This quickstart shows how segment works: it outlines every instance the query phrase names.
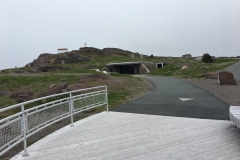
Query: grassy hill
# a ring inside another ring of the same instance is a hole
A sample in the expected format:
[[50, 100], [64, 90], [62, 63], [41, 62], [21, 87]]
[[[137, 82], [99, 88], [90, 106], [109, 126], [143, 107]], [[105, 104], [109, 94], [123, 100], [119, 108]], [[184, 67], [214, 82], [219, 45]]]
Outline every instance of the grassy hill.
[[[107, 63], [114, 62], [132, 62], [137, 61], [154, 62], [156, 63], [163, 62], [169, 65], [162, 68], [157, 68], [155, 67], [149, 68], [151, 72], [150, 75], [159, 76], [172, 76], [178, 78], [187, 78], [185, 77], [194, 78], [203, 78], [202, 75], [207, 72], [215, 72], [220, 71], [225, 68], [237, 62], [238, 62], [238, 60], [225, 58], [219, 58], [214, 61], [214, 63], [206, 63], [199, 61], [197, 61], [193, 58], [188, 59], [180, 58], [172, 58], [170, 59], [168, 58], [146, 57], [146, 55], [142, 61], [138, 56], [134, 60], [130, 57], [123, 56], [109, 57], [103, 57], [99, 56], [99, 57], [95, 56], [95, 58], [91, 61], [84, 62], [77, 64], [67, 64], [63, 65], [66, 66], [70, 68], [70, 70], [68, 71], [57, 71], [60, 73], [91, 73], [95, 72], [89, 69], [100, 69], [100, 70], [104, 69]], [[184, 66], [188, 66], [188, 69], [183, 70], [182, 67]]]
[[[4, 91], [8, 90], [15, 91], [24, 91], [29, 90], [34, 92], [33, 98], [35, 98], [37, 93], [46, 91], [50, 85], [62, 82], [65, 82], [70, 85], [76, 83], [81, 77], [98, 73], [92, 69], [106, 70], [106, 63], [117, 62], [143, 61], [150, 62], [163, 62], [167, 65], [162, 68], [150, 67], [150, 75], [157, 76], [172, 76], [178, 78], [207, 78], [202, 75], [208, 72], [217, 72], [237, 62], [238, 60], [223, 58], [219, 58], [214, 61], [214, 63], [205, 63], [191, 58], [187, 59], [181, 58], [165, 58], [153, 57], [144, 55], [144, 59], [140, 59], [140, 54], [118, 49], [106, 49], [100, 50], [95, 48], [91, 48], [88, 50], [82, 49], [62, 54], [49, 54], [51, 59], [48, 60], [50, 67], [65, 68], [68, 69], [58, 69], [54, 71], [38, 73], [37, 76], [28, 76], [32, 75], [31, 70], [33, 68], [26, 67], [4, 70], [0, 74], [0, 91]], [[110, 96], [110, 106], [115, 106], [120, 104], [127, 100], [127, 97], [135, 94], [136, 89], [132, 89], [133, 91], [128, 90], [128, 88], [142, 88], [137, 91], [146, 88], [145, 86], [150, 85], [144, 80], [126, 75], [112, 74], [108, 77], [116, 77], [123, 80], [124, 85], [116, 81], [114, 85], [119, 85], [121, 89], [116, 90], [112, 88], [111, 94], [121, 95], [121, 100], [112, 103], [112, 100], [117, 98]], [[87, 61], [63, 64], [55, 64], [53, 63], [57, 58], [60, 63], [60, 59], [56, 56], [64, 57], [69, 59], [69, 55], [73, 56], [73, 54], [77, 55], [81, 54], [82, 57], [87, 57]], [[16, 103], [16, 101], [8, 96], [0, 96], [0, 109]], [[109, 85], [111, 91], [111, 84], [106, 81], [105, 83], [101, 83], [96, 80], [94, 83], [86, 79], [86, 86]], [[187, 66], [188, 68], [183, 70], [182, 66]], [[11, 76], [11, 73], [18, 73], [13, 76]], [[135, 58], [130, 57], [135, 53]], [[126, 85], [125, 81], [130, 82]], [[40, 59], [43, 59], [40, 54]]]
[[[178, 78], [207, 78], [202, 75], [208, 72], [217, 72], [239, 61], [238, 60], [232, 59], [222, 58], [218, 58], [212, 63], [206, 63], [199, 61], [197, 61], [193, 58], [186, 59], [182, 58], [165, 58], [153, 57], [144, 55], [144, 59], [140, 59], [140, 55], [137, 53], [116, 49], [109, 48], [101, 50], [94, 48], [89, 48], [88, 50], [79, 48], [81, 50], [75, 50], [68, 53], [58, 54], [47, 54], [49, 59], [48, 60], [50, 67], [63, 68], [66, 69], [56, 69], [55, 71], [47, 72], [43, 72], [36, 74], [39, 76], [31, 76], [31, 71], [33, 67], [30, 68], [25, 66], [20, 68], [3, 70], [0, 74], [0, 91], [8, 90], [15, 91], [24, 91], [29, 90], [34, 92], [33, 99], [37, 93], [46, 91], [50, 85], [62, 82], [65, 82], [70, 85], [76, 83], [82, 76], [94, 74], [98, 73], [93, 69], [106, 70], [106, 63], [117, 62], [143, 61], [148, 62], [157, 62], [155, 63], [163, 62], [168, 65], [161, 68], [151, 67], [149, 69], [151, 73], [149, 75], [158, 76], [172, 76]], [[116, 90], [113, 89], [113, 93], [120, 95], [126, 92], [122, 98], [122, 102], [128, 98], [125, 98], [135, 93], [135, 91], [129, 92], [126, 88], [136, 87], [141, 85], [143, 89], [147, 82], [141, 79], [125, 75], [113, 74], [109, 77], [118, 77], [118, 79], [123, 79], [131, 84], [125, 87], [126, 89]], [[82, 57], [86, 57], [87, 61], [63, 64], [55, 64], [53, 63], [57, 58], [59, 63], [62, 56], [69, 59], [69, 55], [71, 56], [74, 54], [81, 55]], [[5, 107], [16, 103], [16, 101], [8, 96], [0, 96], [0, 109]], [[96, 81], [90, 85], [86, 79], [86, 86], [96, 86], [101, 84]], [[121, 104], [121, 102], [111, 103], [111, 95], [110, 98], [110, 106]], [[45, 58], [40, 55], [38, 59], [32, 62], [36, 62], [39, 58], [41, 60]], [[133, 60], [131, 56], [133, 54], [135, 54], [135, 58]], [[187, 66], [187, 69], [182, 69], [183, 66]], [[11, 73], [18, 73], [13, 76], [11, 76]], [[121, 86], [120, 82], [115, 82]], [[112, 86], [105, 81], [107, 85]]]
[[[12, 98], [10, 94], [5, 96], [1, 95], [1, 91], [9, 91], [13, 93], [21, 91], [32, 91], [33, 93], [32, 98], [35, 98], [38, 93], [47, 91], [50, 85], [65, 82], [69, 85], [77, 83], [80, 79], [84, 87], [90, 87], [104, 85], [108, 85], [108, 91], [109, 105], [110, 109], [139, 97], [152, 91], [154, 86], [147, 80], [127, 75], [122, 75], [114, 73], [110, 75], [104, 75], [103, 73], [99, 73], [93, 70], [94, 69], [104, 70], [107, 63], [114, 62], [147, 61], [145, 62], [163, 62], [168, 65], [162, 68], [153, 67], [149, 68], [151, 72], [150, 75], [157, 76], [172, 76], [178, 78], [207, 78], [202, 76], [205, 72], [217, 72], [237, 62], [237, 60], [224, 58], [219, 58], [213, 63], [204, 63], [193, 59], [175, 58], [165, 58], [151, 57], [145, 55], [143, 60], [141, 60], [138, 53], [133, 60], [131, 57], [132, 52], [127, 51], [126, 53], [122, 51], [112, 53], [99, 51], [99, 53], [87, 52], [79, 52], [90, 60], [75, 63], [59, 64], [55, 64], [56, 60], [59, 62], [61, 61], [55, 57], [49, 60], [49, 66], [53, 68], [57, 68], [56, 70], [49, 72], [35, 73], [31, 73], [32, 68], [26, 67], [4, 70], [0, 72], [0, 109], [17, 103], [16, 99]], [[46, 135], [70, 123], [64, 120], [53, 125], [53, 127], [49, 127], [36, 134], [36, 135], [28, 140], [28, 145], [40, 139]], [[74, 117], [77, 120], [106, 109], [102, 107], [103, 108], [94, 109], [89, 112], [80, 113]], [[22, 143], [3, 156], [8, 158], [13, 156], [18, 152], [22, 150]], [[0, 119], [14, 113], [0, 113]], [[100, 74], [100, 78], [93, 78], [95, 74]], [[182, 66], [186, 66], [189, 68], [184, 70], [183, 71]]]

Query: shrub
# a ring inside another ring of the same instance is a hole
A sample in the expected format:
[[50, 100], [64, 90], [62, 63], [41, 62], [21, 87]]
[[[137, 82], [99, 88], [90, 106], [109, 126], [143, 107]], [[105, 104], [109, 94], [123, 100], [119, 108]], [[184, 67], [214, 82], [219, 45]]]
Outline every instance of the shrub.
[[208, 53], [205, 53], [204, 55], [203, 53], [202, 62], [210, 63], [213, 63], [213, 59]]

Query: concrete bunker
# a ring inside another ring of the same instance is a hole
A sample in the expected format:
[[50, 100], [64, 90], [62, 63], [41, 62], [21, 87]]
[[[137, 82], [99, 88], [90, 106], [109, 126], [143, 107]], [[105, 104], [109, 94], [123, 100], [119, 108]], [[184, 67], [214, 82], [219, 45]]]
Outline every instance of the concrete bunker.
[[165, 64], [167, 63], [162, 62], [158, 62], [157, 64], [156, 62], [156, 68], [161, 68], [167, 65]]
[[[150, 73], [150, 72], [147, 67], [146, 68], [145, 64], [143, 64], [147, 62], [122, 62], [120, 63], [110, 63], [106, 65], [107, 67], [107, 72], [114, 72], [122, 74], [143, 74]], [[148, 62], [146, 63], [151, 63], [152, 65], [152, 62]]]

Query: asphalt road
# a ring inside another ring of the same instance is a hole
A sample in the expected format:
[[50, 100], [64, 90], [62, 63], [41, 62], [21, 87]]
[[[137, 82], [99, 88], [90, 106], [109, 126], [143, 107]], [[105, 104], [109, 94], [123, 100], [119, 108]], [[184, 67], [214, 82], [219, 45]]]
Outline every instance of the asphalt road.
[[224, 69], [224, 71], [227, 71], [232, 72], [236, 81], [240, 82], [240, 62], [239, 62], [237, 63], [236, 63]]
[[[160, 115], [181, 117], [201, 118], [206, 119], [229, 120], [229, 105], [225, 103], [210, 93], [206, 91], [196, 87], [184, 81], [173, 78], [167, 77], [154, 77], [146, 76], [145, 78], [149, 79], [155, 86], [156, 89], [151, 93], [147, 95], [132, 102], [113, 108], [112, 111], [121, 112], [135, 113], [144, 114]], [[178, 98], [192, 98], [192, 100], [183, 101]]]

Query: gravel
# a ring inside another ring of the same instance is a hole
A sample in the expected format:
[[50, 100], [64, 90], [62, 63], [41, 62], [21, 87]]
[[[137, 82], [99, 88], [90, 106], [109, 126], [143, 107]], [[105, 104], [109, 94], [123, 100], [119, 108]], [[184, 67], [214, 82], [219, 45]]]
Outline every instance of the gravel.
[[211, 79], [204, 80], [190, 79], [183, 79], [183, 80], [192, 84], [213, 94], [213, 95], [217, 97], [226, 103], [232, 106], [240, 106], [240, 83], [239, 83], [236, 85], [219, 85], [217, 80]]

